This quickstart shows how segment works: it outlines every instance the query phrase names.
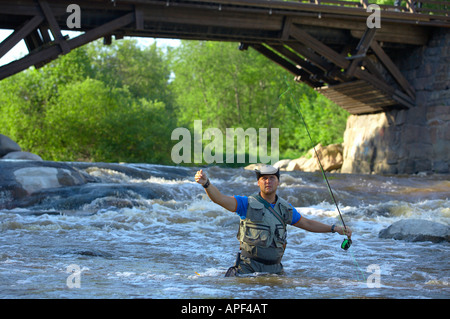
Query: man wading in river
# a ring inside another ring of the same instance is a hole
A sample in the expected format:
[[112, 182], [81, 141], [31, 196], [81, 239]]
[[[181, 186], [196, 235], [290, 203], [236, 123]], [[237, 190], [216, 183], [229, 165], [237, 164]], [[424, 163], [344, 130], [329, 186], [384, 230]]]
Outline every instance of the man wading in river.
[[336, 232], [342, 235], [346, 235], [350, 238], [352, 233], [350, 229], [334, 225], [328, 225], [312, 220], [300, 215], [294, 207], [276, 194], [279, 183], [280, 174], [279, 170], [269, 165], [265, 165], [259, 170], [255, 170], [260, 190], [258, 194], [248, 196], [225, 196], [215, 186], [211, 184], [205, 173], [201, 170], [196, 173], [195, 180], [204, 187], [209, 198], [226, 209], [239, 215], [241, 219], [237, 237], [240, 242], [240, 251], [235, 266], [228, 269], [226, 277], [257, 272], [262, 273], [272, 273], [279, 274], [283, 272], [281, 261], [286, 245], [286, 225], [289, 224], [308, 231], [320, 233]]

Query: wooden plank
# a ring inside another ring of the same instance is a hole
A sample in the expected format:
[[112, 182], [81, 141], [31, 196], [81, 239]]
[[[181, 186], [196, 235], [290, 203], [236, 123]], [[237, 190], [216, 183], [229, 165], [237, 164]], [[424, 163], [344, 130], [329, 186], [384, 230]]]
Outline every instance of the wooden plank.
[[39, 29], [44, 43], [50, 43], [52, 40], [49, 34], [49, 28], [46, 26], [40, 26]]
[[397, 89], [394, 91], [394, 95], [391, 97], [397, 101], [404, 101], [403, 105], [409, 108], [414, 107], [415, 105], [415, 100], [410, 98], [409, 96]]
[[295, 65], [278, 55], [261, 44], [251, 44], [250, 47], [251, 47], [271, 60], [284, 68], [295, 75], [300, 75], [297, 73], [299, 69], [295, 67]]
[[43, 42], [37, 30], [35, 29], [28, 35], [24, 38], [24, 41], [26, 45], [29, 52], [33, 51], [41, 46], [42, 46]]
[[380, 94], [380, 92], [374, 92], [376, 93], [365, 95], [358, 95], [350, 94], [353, 98], [371, 105], [380, 104], [385, 104], [387, 105], [391, 103], [392, 99], [384, 94]]
[[283, 27], [283, 16], [279, 15], [272, 15], [257, 13], [240, 12], [212, 10], [208, 10], [197, 8], [169, 7], [151, 7], [143, 6], [142, 9], [145, 17], [144, 22], [158, 22], [184, 24], [195, 26], [196, 25], [212, 27], [221, 27], [249, 29], [281, 31]]
[[[428, 28], [418, 25], [412, 25], [400, 23], [396, 23], [382, 20], [382, 28], [378, 29], [374, 40], [386, 42], [419, 45], [424, 45], [428, 42], [429, 36], [429, 32]], [[293, 19], [292, 22], [298, 25], [304, 25], [350, 30], [353, 37], [361, 38], [366, 28], [366, 20], [346, 19], [343, 17], [327, 16], [326, 18], [323, 14], [321, 18], [309, 16], [302, 17]]]
[[[367, 105], [367, 104], [362, 103], [358, 105], [354, 105], [351, 107], [346, 108], [350, 113], [355, 114], [371, 113], [384, 111], [384, 110], [388, 108], [390, 106], [386, 106], [372, 107], [371, 105]], [[391, 107], [394, 106], [393, 104]]]
[[378, 69], [375, 65], [371, 58], [372, 57], [366, 56], [363, 60], [362, 66], [366, 69], [377, 78], [381, 80], [384, 80], [384, 76], [383, 75]]
[[[236, 6], [248, 6], [271, 9], [272, 11], [279, 10], [306, 11], [313, 12], [330, 13], [338, 15], [351, 15], [368, 17], [368, 14], [363, 7], [338, 6], [332, 5], [319, 5], [312, 3], [301, 3], [290, 1], [278, 1], [256, 0], [194, 0], [198, 3], [219, 3], [223, 5]], [[427, 21], [429, 16], [425, 15], [399, 12], [385, 10], [383, 13], [384, 18], [399, 19], [407, 21]], [[121, 0], [127, 2], [127, 0]]]
[[341, 55], [310, 35], [306, 32], [297, 27], [294, 24], [291, 28], [291, 32], [290, 35], [299, 41], [315, 51], [333, 63], [340, 67], [345, 69], [349, 66], [350, 62], [348, 61]]
[[320, 69], [312, 64], [306, 61], [301, 57], [292, 51], [286, 48], [285, 46], [281, 45], [270, 45], [270, 47], [286, 57], [294, 63], [301, 67], [301, 70], [304, 70], [310, 74], [317, 77], [317, 78], [322, 79], [327, 82], [328, 80], [329, 79], [325, 79], [324, 72]]
[[376, 97], [372, 98], [366, 97], [362, 98], [357, 96], [350, 95], [346, 95], [349, 97], [360, 102], [371, 106], [374, 107], [386, 106], [390, 105], [395, 104], [393, 99], [387, 98], [384, 96]]
[[310, 74], [303, 70], [299, 69], [293, 64], [274, 52], [267, 48], [261, 44], [251, 44], [250, 46], [254, 49], [268, 58], [279, 65], [295, 75], [301, 78], [301, 81], [312, 87], [317, 87], [310, 79]]
[[368, 82], [388, 95], [392, 95], [394, 93], [394, 89], [390, 84], [383, 80], [381, 80], [365, 71], [363, 71], [360, 69], [356, 69], [355, 72], [355, 77], [359, 79], [361, 79], [367, 82]]
[[344, 107], [345, 109], [353, 114], [364, 113], [372, 112], [378, 110], [378, 108], [374, 108], [369, 105], [362, 103], [357, 103], [359, 104], [355, 104], [349, 105]]
[[353, 98], [360, 101], [368, 103], [368, 102], [385, 105], [394, 104], [395, 101], [388, 95], [384, 93], [370, 84], [364, 81], [358, 80], [355, 81], [333, 85], [328, 86], [328, 90], [332, 90], [338, 94], [342, 94]]
[[56, 43], [60, 46], [62, 53], [64, 54], [69, 53], [70, 49], [65, 40], [61, 32], [59, 25], [56, 20], [47, 1], [43, 0], [38, 0], [38, 2], [49, 25]]
[[[383, 27], [377, 30], [377, 33], [374, 40], [380, 42], [395, 43], [415, 45], [427, 45], [429, 38], [429, 29], [422, 27], [412, 26], [408, 26], [404, 33], [399, 33], [396, 31], [389, 32], [390, 28], [397, 29], [401, 29], [395, 25], [388, 26], [383, 25]], [[351, 30], [351, 35], [356, 38], [361, 38], [365, 32], [361, 30]]]
[[378, 110], [376, 109], [375, 109], [370, 106], [360, 102], [348, 97], [343, 96], [340, 100], [335, 97], [329, 96], [327, 92], [326, 91], [324, 92], [320, 91], [318, 92], [322, 94], [326, 97], [347, 111], [352, 114], [368, 113], [373, 112]]
[[[263, 13], [266, 15], [278, 16], [282, 15], [291, 16], [298, 16], [306, 14], [319, 14], [323, 17], [328, 16], [338, 17], [344, 19], [363, 19], [367, 18], [368, 14], [364, 8], [354, 8], [339, 6], [317, 5], [310, 3], [298, 3], [293, 1], [241, 0], [201, 0], [197, 1], [174, 1], [169, 7], [177, 7], [182, 9], [197, 8], [205, 8], [209, 9], [222, 7], [222, 11], [229, 11], [233, 13], [241, 12], [245, 12], [251, 15]], [[402, 12], [388, 11], [383, 11], [383, 21], [394, 21], [411, 25], [420, 24], [427, 24], [446, 27], [450, 27], [449, 16], [418, 14], [414, 14]], [[169, 2], [166, 0], [135, 0], [105, 1], [82, 1], [83, 13], [90, 14], [90, 10], [100, 7], [117, 10], [128, 10], [135, 5], [142, 4], [151, 11], [154, 8], [165, 6]], [[23, 0], [14, 5], [10, 5], [3, 0], [0, 3], [1, 12], [8, 14], [19, 15], [35, 15], [37, 11], [28, 5], [33, 1]], [[51, 5], [67, 8], [67, 1], [54, 0]], [[54, 14], [59, 14], [56, 10]]]
[[102, 37], [108, 34], [113, 33], [113, 31], [121, 28], [135, 22], [135, 15], [133, 11], [102, 25], [85, 33], [67, 41], [71, 49], [73, 49]]
[[0, 43], [0, 58], [4, 56], [8, 52], [19, 42], [27, 36], [41, 24], [44, 19], [42, 15], [37, 15], [28, 21], [21, 27], [15, 31], [7, 38]]
[[[344, 16], [348, 16], [343, 19], [367, 18], [369, 14], [363, 7], [336, 6], [334, 5], [317, 5], [313, 3], [297, 3], [293, 1], [278, 1], [256, 0], [252, 1], [232, 0], [216, 0], [213, 2], [218, 2], [229, 5], [238, 6], [266, 7], [271, 12], [286, 12], [289, 10], [293, 16], [305, 13], [315, 13], [320, 17], [336, 16], [341, 18]], [[392, 22], [413, 25], [432, 25], [444, 27], [450, 27], [449, 22], [450, 17], [443, 14], [423, 14], [397, 11], [389, 9], [382, 10], [382, 16], [383, 22]], [[202, 2], [209, 2], [209, 0], [198, 0]]]
[[375, 36], [377, 29], [375, 28], [367, 28], [364, 34], [356, 48], [356, 52], [355, 55], [358, 56], [362, 56], [359, 58], [353, 59], [349, 67], [348, 69], [347, 67], [346, 74], [349, 76], [353, 76], [355, 70], [360, 64], [363, 58], [366, 54]]
[[375, 91], [377, 92], [371, 92], [370, 94], [366, 94], [362, 93], [356, 94], [352, 92], [341, 92], [341, 93], [352, 97], [357, 100], [362, 101], [374, 101], [376, 100], [377, 102], [381, 101], [385, 101], [388, 97], [384, 94], [380, 93], [380, 91]]
[[380, 61], [386, 68], [391, 74], [397, 82], [408, 95], [413, 99], [415, 99], [415, 91], [414, 89], [399, 70], [390, 58], [379, 45], [375, 40], [371, 45], [372, 50], [374, 51]]
[[281, 39], [284, 40], [288, 40], [289, 38], [290, 28], [292, 25], [293, 18], [291, 17], [286, 17], [284, 22], [283, 25], [282, 34]]
[[[34, 53], [31, 53], [20, 59], [0, 67], [0, 80], [14, 74], [26, 69], [31, 66], [41, 63], [43, 61], [49, 61], [57, 58], [61, 51], [61, 49], [57, 46], [51, 46]], [[87, 32], [81, 35], [66, 41], [71, 50], [102, 37], [113, 32], [115, 30], [135, 22], [135, 16], [134, 12], [131, 12]]]
[[[293, 26], [291, 29], [291, 35], [299, 41], [312, 48], [318, 53], [326, 58], [335, 64], [340, 68], [347, 69], [350, 63], [341, 55], [297, 27]], [[360, 69], [354, 69], [354, 76], [358, 78], [366, 81], [385, 92], [386, 94], [391, 95], [394, 93], [394, 89], [388, 84], [384, 81], [374, 76], [367, 72]]]
[[17, 73], [24, 70], [33, 65], [40, 63], [45, 60], [53, 59], [57, 58], [61, 51], [59, 47], [55, 46], [50, 47], [38, 52], [28, 54], [28, 55], [22, 58], [0, 67], [0, 80]]
[[366, 104], [364, 112], [367, 112], [369, 107], [373, 109], [380, 109], [391, 106], [396, 105], [396, 101], [379, 90], [375, 89], [369, 84], [362, 81], [358, 80], [356, 81], [329, 86], [316, 89], [318, 92], [322, 93], [337, 104], [344, 108], [349, 110], [355, 107], [358, 107]]
[[139, 30], [144, 30], [144, 14], [141, 7], [140, 6], [136, 6], [135, 8], [135, 12], [136, 30], [141, 31]]
[[302, 56], [310, 61], [316, 66], [320, 68], [325, 71], [330, 71], [333, 67], [333, 65], [323, 59], [317, 54], [311, 50], [309, 50], [309, 48], [303, 44], [298, 42], [296, 43], [287, 43], [287, 45]]

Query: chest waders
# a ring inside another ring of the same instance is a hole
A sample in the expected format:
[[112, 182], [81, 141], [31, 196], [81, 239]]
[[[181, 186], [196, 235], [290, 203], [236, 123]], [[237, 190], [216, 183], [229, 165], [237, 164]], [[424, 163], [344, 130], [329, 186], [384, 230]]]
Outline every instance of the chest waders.
[[284, 253], [287, 241], [286, 225], [292, 222], [293, 211], [289, 203], [279, 197], [273, 209], [259, 194], [248, 197], [248, 205], [246, 218], [241, 220], [237, 237], [240, 242], [240, 248], [241, 252], [236, 261], [236, 265], [228, 270], [226, 276], [232, 276], [238, 273], [245, 273], [262, 272], [277, 273], [282, 271], [281, 259]]

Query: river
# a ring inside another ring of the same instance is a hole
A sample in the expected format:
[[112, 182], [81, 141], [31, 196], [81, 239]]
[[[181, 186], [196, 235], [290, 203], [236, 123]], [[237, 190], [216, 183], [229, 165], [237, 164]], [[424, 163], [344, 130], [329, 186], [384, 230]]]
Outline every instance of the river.
[[[159, 299], [192, 298], [272, 299], [303, 298], [449, 298], [450, 243], [414, 242], [378, 238], [380, 231], [399, 219], [418, 218], [450, 225], [450, 183], [448, 176], [436, 175], [388, 176], [341, 174], [328, 175], [345, 221], [353, 230], [353, 246], [346, 252], [339, 247], [343, 237], [336, 234], [315, 234], [288, 225], [288, 244], [283, 261], [285, 275], [257, 275], [235, 278], [223, 278], [227, 268], [233, 265], [239, 245], [236, 236], [240, 218], [211, 202], [200, 185], [194, 182], [195, 168], [140, 164], [101, 165], [72, 162], [97, 181], [81, 187], [48, 192], [46, 199], [33, 206], [0, 211], [0, 298], [154, 298]], [[339, 218], [320, 173], [282, 172], [279, 195], [291, 202], [304, 216], [330, 224], [339, 223]], [[228, 195], [249, 195], [257, 191], [254, 172], [236, 168], [205, 167], [211, 182]]]

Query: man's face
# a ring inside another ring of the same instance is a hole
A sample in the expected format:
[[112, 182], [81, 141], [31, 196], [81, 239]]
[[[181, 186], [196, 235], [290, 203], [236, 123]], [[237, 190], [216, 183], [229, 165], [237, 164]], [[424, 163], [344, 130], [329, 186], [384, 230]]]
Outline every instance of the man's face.
[[258, 180], [258, 185], [260, 188], [261, 192], [262, 192], [268, 195], [275, 193], [279, 184], [279, 182], [278, 178], [274, 175], [262, 175]]

